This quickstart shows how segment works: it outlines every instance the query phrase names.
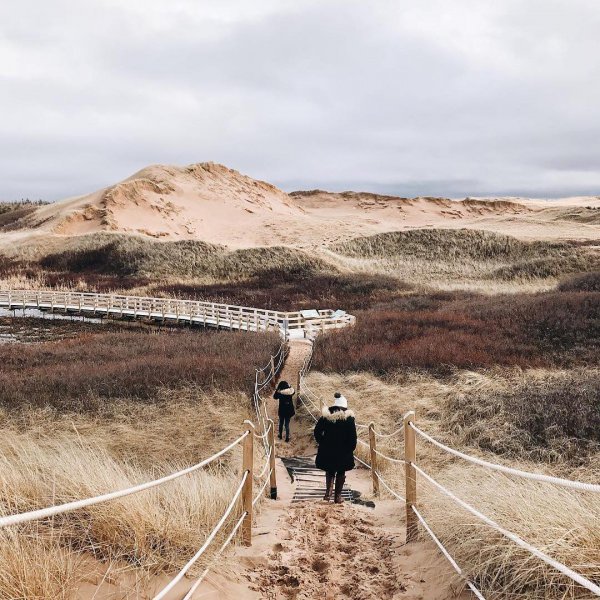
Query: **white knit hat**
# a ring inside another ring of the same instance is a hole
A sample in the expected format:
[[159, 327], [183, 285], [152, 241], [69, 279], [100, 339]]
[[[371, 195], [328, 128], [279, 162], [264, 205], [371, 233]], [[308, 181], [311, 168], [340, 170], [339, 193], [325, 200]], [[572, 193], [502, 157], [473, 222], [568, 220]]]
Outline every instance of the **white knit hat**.
[[334, 401], [334, 406], [342, 408], [347, 408], [348, 406], [348, 402], [346, 398], [341, 394], [337, 392], [336, 392], [334, 396], [335, 400]]

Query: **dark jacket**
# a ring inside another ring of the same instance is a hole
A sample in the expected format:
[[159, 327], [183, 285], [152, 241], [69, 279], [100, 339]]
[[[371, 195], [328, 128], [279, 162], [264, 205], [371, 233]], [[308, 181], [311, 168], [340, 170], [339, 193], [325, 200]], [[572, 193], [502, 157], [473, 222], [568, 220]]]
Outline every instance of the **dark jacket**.
[[348, 471], [355, 467], [353, 454], [357, 444], [357, 437], [354, 413], [352, 411], [332, 407], [323, 409], [321, 417], [315, 427], [314, 434], [318, 447], [316, 462], [317, 468], [329, 472]]
[[278, 411], [278, 415], [280, 418], [287, 417], [293, 417], [295, 414], [295, 409], [293, 400], [293, 396], [295, 392], [294, 388], [291, 387], [279, 390], [275, 392], [273, 397], [279, 402]]

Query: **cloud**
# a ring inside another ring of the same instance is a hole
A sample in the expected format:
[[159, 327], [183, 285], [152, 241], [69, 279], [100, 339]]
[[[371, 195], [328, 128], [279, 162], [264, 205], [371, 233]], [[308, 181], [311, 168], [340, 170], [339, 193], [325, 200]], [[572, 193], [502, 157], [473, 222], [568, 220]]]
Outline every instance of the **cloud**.
[[426, 3], [391, 0], [256, 1], [134, 0], [124, 3], [115, 0], [57, 1], [26, 0], [0, 5], [0, 131], [4, 151], [0, 169], [0, 198], [38, 197], [54, 199], [88, 191], [121, 179], [149, 163], [189, 163], [212, 159], [287, 188], [367, 189], [403, 195], [525, 194], [539, 196], [600, 192], [600, 41], [600, 10], [594, 0], [543, 1], [431, 0]]

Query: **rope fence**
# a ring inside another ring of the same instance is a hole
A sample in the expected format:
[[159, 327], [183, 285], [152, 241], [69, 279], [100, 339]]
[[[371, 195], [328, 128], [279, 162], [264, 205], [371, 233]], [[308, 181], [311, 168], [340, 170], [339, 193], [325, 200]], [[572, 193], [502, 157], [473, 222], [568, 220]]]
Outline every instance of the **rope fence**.
[[[517, 545], [596, 596], [600, 596], [600, 586], [586, 577], [543, 552], [514, 533], [506, 529], [459, 497], [436, 480], [419, 466], [416, 461], [416, 440], [418, 436], [441, 450], [466, 461], [491, 470], [526, 479], [560, 486], [585, 492], [600, 493], [600, 485], [559, 478], [542, 474], [525, 471], [489, 462], [456, 450], [440, 442], [416, 426], [414, 422], [414, 412], [410, 412], [405, 415], [403, 428], [390, 434], [377, 436], [373, 423], [367, 426], [369, 433], [369, 444], [359, 439], [357, 443], [370, 449], [371, 465], [355, 456], [356, 460], [371, 470], [373, 481], [373, 493], [378, 496], [380, 483], [392, 497], [405, 504], [406, 510], [406, 532], [407, 542], [415, 541], [418, 536], [417, 523], [422, 526], [457, 573], [477, 598], [484, 600], [483, 595], [467, 577], [428, 523], [417, 507], [417, 474], [435, 489], [446, 496], [463, 509]], [[405, 465], [405, 497], [401, 496], [382, 476], [377, 464], [378, 458], [394, 465]], [[404, 436], [404, 459], [396, 459], [377, 450], [376, 443], [377, 437], [391, 437], [402, 432]]]

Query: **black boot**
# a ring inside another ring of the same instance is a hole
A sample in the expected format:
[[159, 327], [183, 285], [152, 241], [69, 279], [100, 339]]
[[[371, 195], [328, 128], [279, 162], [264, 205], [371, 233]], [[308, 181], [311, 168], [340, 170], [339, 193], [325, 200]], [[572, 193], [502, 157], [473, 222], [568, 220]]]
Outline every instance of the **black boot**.
[[345, 480], [345, 473], [338, 473], [336, 477], [335, 484], [335, 495], [334, 502], [337, 504], [341, 504], [345, 501], [342, 498], [342, 491], [344, 486]]
[[331, 498], [331, 496], [333, 485], [334, 475], [330, 475], [329, 473], [326, 473], [326, 489], [325, 494], [323, 498], [324, 501], [329, 502]]

